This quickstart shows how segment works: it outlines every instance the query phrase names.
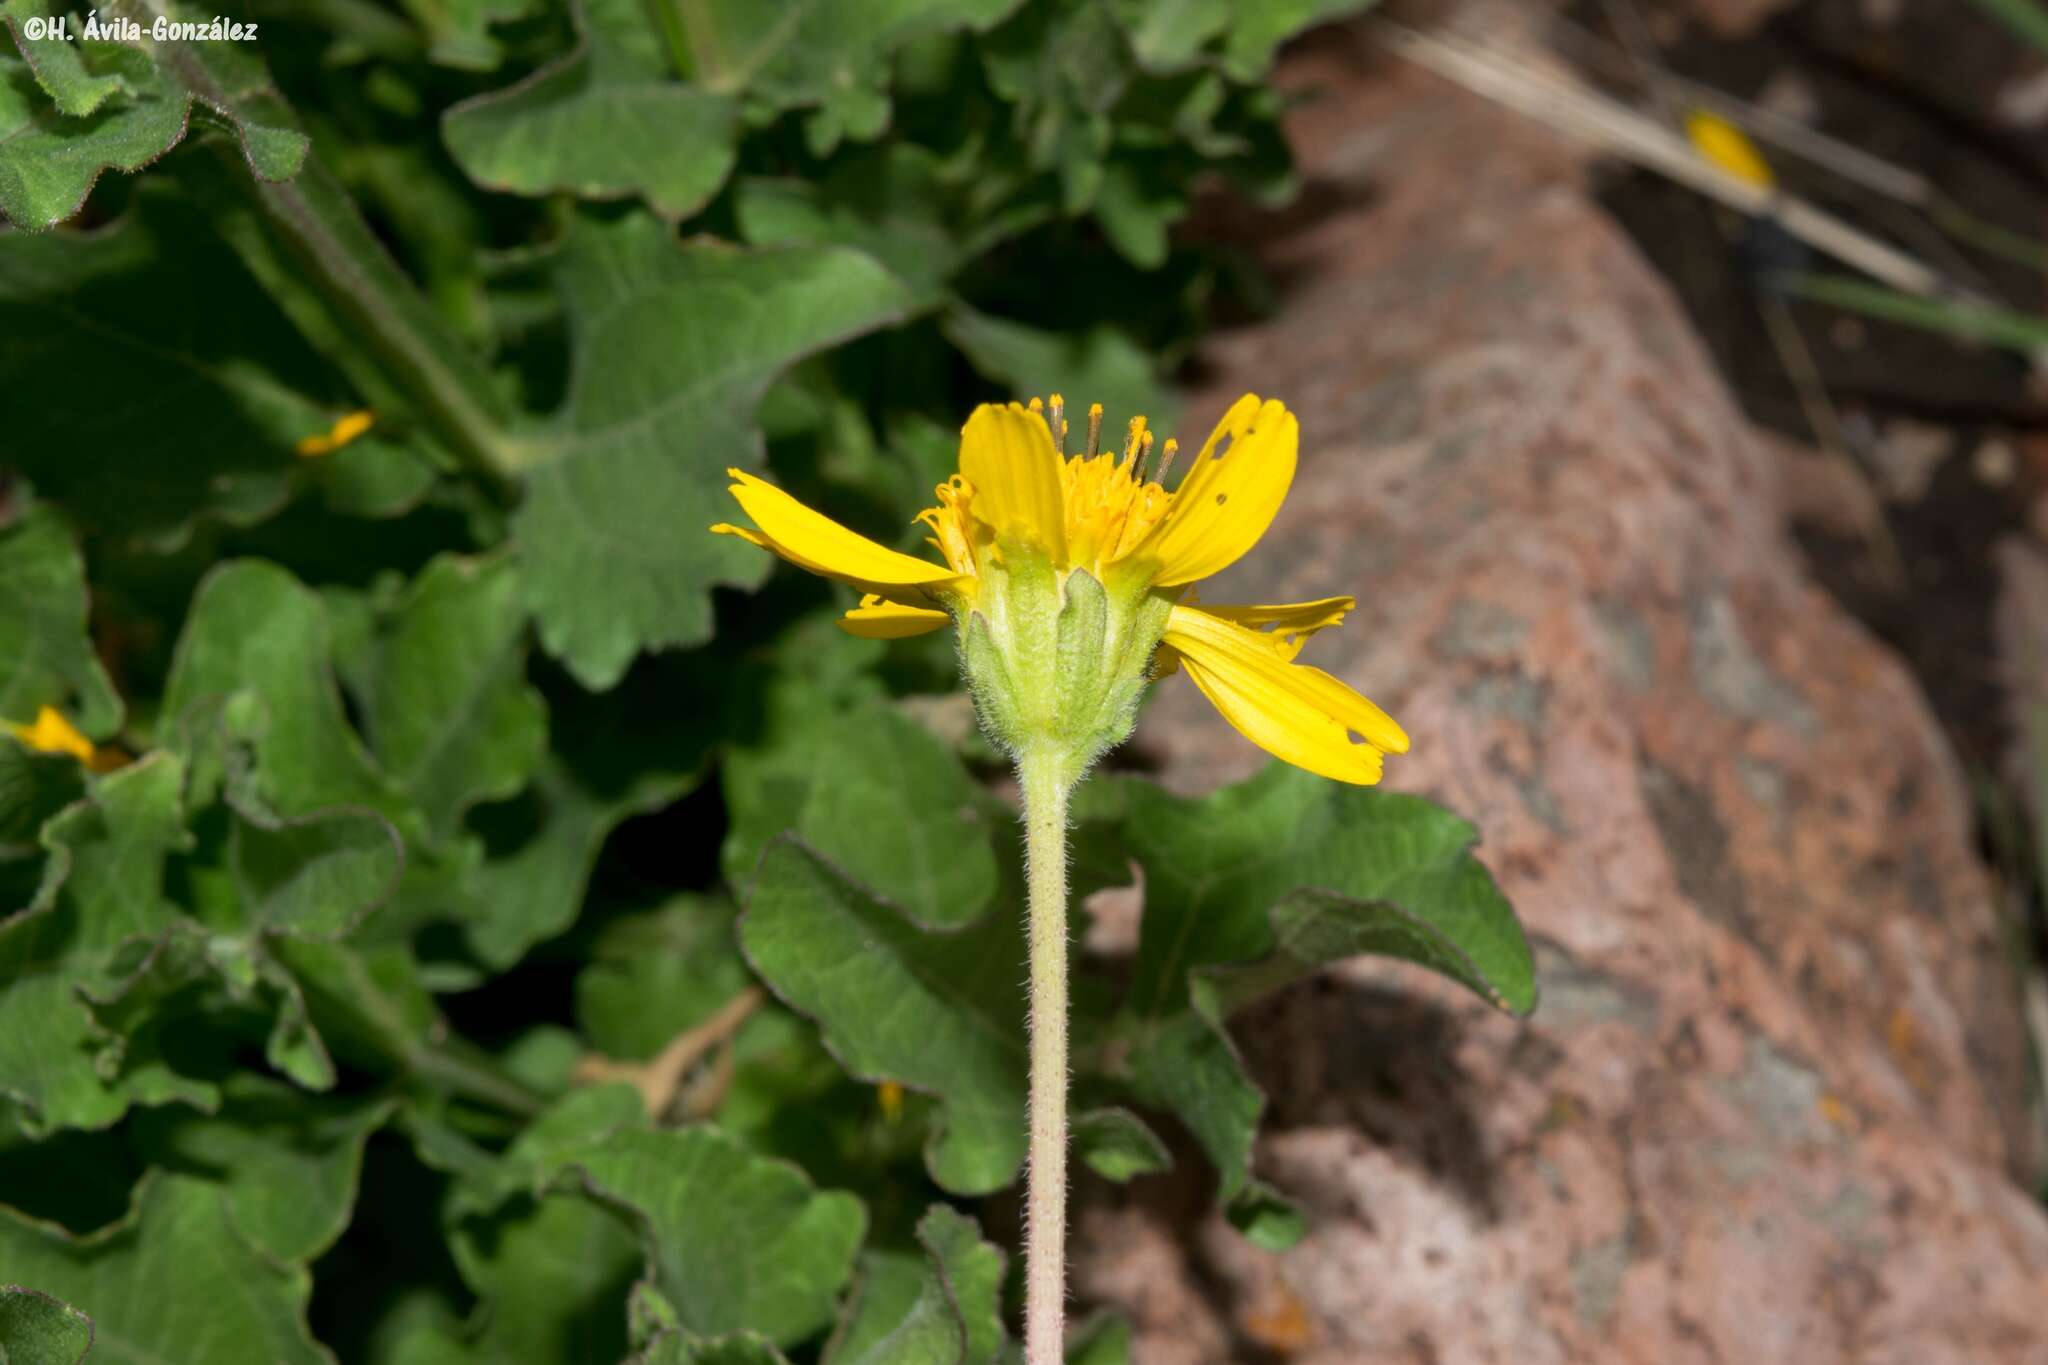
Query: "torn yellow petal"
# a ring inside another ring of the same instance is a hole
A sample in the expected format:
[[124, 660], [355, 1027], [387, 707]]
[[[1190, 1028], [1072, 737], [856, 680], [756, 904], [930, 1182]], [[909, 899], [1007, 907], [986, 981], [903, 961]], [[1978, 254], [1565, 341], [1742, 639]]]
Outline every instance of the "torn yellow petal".
[[1271, 627], [1269, 634], [1284, 646], [1284, 658], [1295, 658], [1308, 637], [1321, 630], [1339, 625], [1356, 604], [1355, 598], [1347, 595], [1291, 604], [1235, 606], [1188, 602], [1189, 607], [1238, 625], [1253, 629]]
[[974, 491], [974, 511], [977, 518], [992, 528], [999, 540], [1035, 545], [1047, 552], [1056, 564], [1066, 564], [1065, 509], [1060, 458], [1044, 418], [1013, 402], [1003, 406], [985, 404], [977, 408], [963, 428], [959, 469]]
[[300, 457], [311, 458], [327, 455], [348, 445], [370, 429], [374, 423], [374, 414], [366, 409], [350, 413], [338, 419], [326, 433], [309, 435], [296, 443], [295, 451]]
[[43, 705], [39, 709], [34, 721], [28, 725], [8, 723], [5, 728], [25, 746], [39, 752], [68, 754], [89, 767], [95, 761], [96, 747], [54, 707]]
[[[1172, 610], [1162, 644], [1174, 651], [1182, 668], [1232, 725], [1259, 746], [1290, 763], [1337, 780], [1361, 784], [1378, 781], [1383, 752], [1406, 752], [1409, 738], [1385, 712], [1342, 681], [1318, 669], [1291, 662], [1293, 649], [1281, 640], [1194, 608], [1178, 605]], [[1353, 732], [1365, 742], [1353, 742]]]
[[861, 605], [842, 616], [839, 623], [843, 629], [856, 636], [875, 639], [896, 639], [929, 633], [951, 624], [952, 618], [948, 612], [898, 604], [871, 594], [863, 597]]
[[[1163, 521], [1133, 553], [1159, 564], [1155, 585], [1163, 587], [1196, 581], [1219, 572], [1247, 552], [1267, 530], [1287, 494], [1295, 471], [1299, 439], [1298, 420], [1279, 402], [1247, 394], [1230, 409], [1203, 447], [1177, 489]], [[1227, 437], [1227, 448], [1217, 451]]]
[[726, 524], [713, 525], [712, 532], [738, 536], [811, 572], [851, 584], [863, 591], [918, 606], [930, 605], [932, 591], [942, 591], [959, 578], [950, 568], [894, 551], [844, 527], [763, 480], [737, 469], [727, 470], [734, 481], [729, 490], [759, 529], [755, 530]]

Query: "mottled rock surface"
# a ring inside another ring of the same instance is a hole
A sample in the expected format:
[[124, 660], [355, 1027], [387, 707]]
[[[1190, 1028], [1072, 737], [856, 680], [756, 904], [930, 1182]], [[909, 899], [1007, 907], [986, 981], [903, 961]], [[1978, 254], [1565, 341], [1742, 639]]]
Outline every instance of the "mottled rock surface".
[[[1746, 427], [1669, 294], [1589, 199], [1576, 152], [1461, 92], [1336, 40], [1293, 59], [1288, 81], [1326, 89], [1292, 128], [1313, 183], [1308, 204], [1261, 245], [1288, 290], [1275, 319], [1216, 340], [1197, 420], [1246, 389], [1285, 396], [1302, 416], [1304, 463], [1274, 535], [1204, 598], [1270, 602], [1355, 590], [1361, 608], [1306, 655], [1384, 702], [1416, 739], [1389, 779], [1466, 812], [1537, 944], [1544, 997], [1531, 1022], [1510, 1021], [1416, 971], [1386, 964], [1349, 966], [1265, 1006], [1236, 1032], [1271, 1102], [1259, 1173], [1305, 1205], [1313, 1230], [1286, 1254], [1258, 1252], [1202, 1207], [1199, 1177], [1084, 1192], [1075, 1246], [1077, 1298], [1130, 1312], [1145, 1365], [1254, 1360], [1505, 1362], [2048, 1362], [2048, 1218], [2015, 1180], [2035, 1163], [2017, 993], [1957, 767], [1905, 669], [1811, 582], [1784, 530], [1776, 461]], [[1251, 773], [1263, 759], [1178, 680], [1146, 714], [1139, 737], [1171, 786], [1198, 791]]]

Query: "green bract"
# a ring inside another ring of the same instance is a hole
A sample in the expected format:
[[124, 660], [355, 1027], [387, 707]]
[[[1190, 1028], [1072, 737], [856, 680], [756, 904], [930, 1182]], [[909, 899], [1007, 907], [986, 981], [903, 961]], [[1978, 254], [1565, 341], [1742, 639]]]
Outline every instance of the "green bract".
[[[1232, 272], [1169, 232], [1205, 176], [1269, 197], [1290, 184], [1264, 69], [1277, 42], [1335, 4], [1148, 6], [1116, 0], [917, 0], [800, 6], [491, 0], [264, 7], [253, 45], [27, 36], [61, 6], [0, 0], [0, 723], [0, 1360], [274, 1361], [984, 1365], [1014, 1357], [1017, 1260], [1001, 1207], [1025, 1153], [1024, 877], [1014, 810], [993, 794], [1001, 745], [1055, 745], [1076, 772], [1130, 730], [1165, 608], [1138, 586], [1015, 556], [957, 637], [918, 643], [852, 639], [833, 624], [854, 598], [711, 536], [731, 468], [756, 473], [903, 550], [975, 402], [1055, 389], [1166, 420], [1162, 376]], [[1331, 959], [1366, 950], [1409, 958], [1517, 1011], [1533, 1002], [1528, 953], [1462, 822], [1426, 802], [1274, 772], [1196, 803], [1105, 776], [1075, 798], [1075, 897], [1145, 872], [1145, 924], [1134, 963], [1076, 977], [1076, 1159], [1112, 1180], [1142, 1180], [1198, 1147], [1233, 1218], [1268, 1244], [1301, 1224], [1248, 1166], [1262, 1098], [1228, 1039], [1232, 1012]], [[1108, 1319], [1074, 1336], [1076, 1360], [1123, 1361], [1128, 1333]]]
[[1131, 734], [1171, 602], [1149, 592], [1143, 580], [1125, 580], [1111, 593], [1084, 569], [1059, 576], [1043, 555], [1018, 550], [982, 576], [981, 598], [961, 629], [965, 671], [982, 721], [995, 741], [1013, 754], [1044, 750], [1056, 755], [1062, 782], [1075, 782], [1101, 755]]

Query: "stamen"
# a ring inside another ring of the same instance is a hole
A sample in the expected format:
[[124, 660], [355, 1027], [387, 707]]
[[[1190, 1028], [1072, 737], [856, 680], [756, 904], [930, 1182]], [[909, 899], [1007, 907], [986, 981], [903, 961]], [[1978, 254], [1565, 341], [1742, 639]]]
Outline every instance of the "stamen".
[[1064, 457], [1067, 428], [1067, 424], [1064, 417], [1064, 400], [1062, 395], [1056, 392], [1051, 394], [1048, 406], [1048, 425], [1051, 430], [1060, 455]]
[[1147, 435], [1145, 416], [1139, 415], [1131, 419], [1123, 452], [1123, 463], [1127, 465], [1142, 457]]
[[1031, 412], [1035, 413], [1042, 414], [1044, 409], [1044, 403], [1042, 399], [1034, 395], [1029, 401], [1028, 408]]
[[1171, 468], [1179, 447], [1177, 440], [1169, 437], [1164, 444], [1160, 464], [1151, 481], [1162, 484]]
[[1098, 403], [1091, 404], [1089, 411], [1089, 428], [1087, 456], [1092, 458], [1098, 454], [1103, 412], [1102, 404]]

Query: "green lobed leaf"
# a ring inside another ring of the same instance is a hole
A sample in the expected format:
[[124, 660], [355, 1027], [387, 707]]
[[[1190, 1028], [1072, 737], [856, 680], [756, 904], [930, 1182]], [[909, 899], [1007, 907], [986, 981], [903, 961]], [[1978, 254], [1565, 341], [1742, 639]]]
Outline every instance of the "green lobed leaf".
[[88, 603], [84, 561], [59, 517], [48, 506], [35, 506], [0, 530], [0, 719], [22, 724], [33, 723], [41, 706], [52, 706], [91, 739], [105, 740], [120, 726], [123, 707], [93, 649], [87, 628]]
[[978, 919], [999, 887], [987, 814], [978, 801], [978, 788], [952, 752], [922, 727], [891, 706], [875, 703], [846, 714], [818, 707], [805, 722], [786, 726], [769, 749], [735, 749], [726, 756], [723, 779], [732, 822], [721, 856], [727, 878], [734, 886], [745, 886], [769, 841], [787, 830], [854, 880], [928, 928], [958, 927]]
[[581, 909], [585, 886], [606, 836], [625, 817], [663, 807], [696, 786], [720, 737], [720, 717], [732, 664], [718, 654], [666, 656], [642, 661], [616, 690], [597, 698], [578, 692], [558, 698], [551, 719], [552, 747], [530, 787], [519, 799], [473, 812], [471, 823], [486, 836], [490, 857], [464, 877], [464, 928], [472, 949], [483, 963], [499, 969], [518, 959], [530, 946], [567, 928]]
[[9, 1285], [0, 1287], [0, 1360], [9, 1365], [78, 1365], [92, 1349], [95, 1325], [87, 1315], [51, 1296], [32, 1289]]
[[803, 355], [897, 319], [910, 302], [906, 288], [868, 257], [836, 247], [746, 251], [702, 241], [680, 245], [654, 217], [632, 212], [611, 222], [580, 219], [557, 263], [574, 349], [566, 403], [550, 427], [534, 435], [527, 492], [512, 526], [523, 556], [525, 588], [543, 643], [588, 688], [615, 686], [638, 651], [699, 643], [711, 634], [710, 587], [758, 585], [770, 570], [769, 556], [737, 539], [709, 535], [708, 527], [738, 514], [725, 490], [728, 466], [759, 468], [761, 448], [752, 410], [774, 375]]
[[155, 1173], [139, 1185], [128, 1217], [110, 1227], [81, 1238], [0, 1208], [0, 1277], [55, 1296], [92, 1318], [95, 1347], [109, 1359], [205, 1361], [210, 1365], [328, 1365], [332, 1358], [310, 1338], [303, 1319], [311, 1281], [304, 1268], [283, 1268], [257, 1252], [236, 1232], [223, 1188], [189, 1176]]
[[1073, 1329], [1065, 1356], [1068, 1365], [1129, 1365], [1131, 1329], [1128, 1321], [1118, 1314], [1103, 1311]]
[[987, 184], [986, 167], [948, 161], [917, 144], [892, 141], [836, 157], [825, 175], [814, 179], [743, 177], [734, 184], [734, 212], [742, 237], [753, 245], [838, 245], [859, 249], [882, 263], [912, 289], [917, 312], [946, 302], [946, 283], [970, 261], [1049, 216], [1049, 206], [1026, 201], [991, 209], [977, 201]]
[[722, 1132], [706, 1127], [661, 1132], [621, 1128], [577, 1155], [574, 1165], [594, 1195], [632, 1211], [644, 1230], [655, 1283], [675, 1309], [683, 1329], [704, 1337], [751, 1330], [782, 1346], [801, 1340], [830, 1322], [836, 1298], [852, 1273], [854, 1255], [866, 1229], [866, 1215], [858, 1198], [843, 1192], [818, 1192], [794, 1165], [752, 1154]]
[[614, 1058], [641, 1060], [652, 1056], [676, 1036], [704, 1020], [751, 984], [751, 974], [740, 954], [734, 930], [737, 909], [727, 901], [683, 894], [655, 910], [611, 921], [594, 945], [590, 961], [576, 980], [577, 1020], [596, 1050]]
[[237, 1231], [257, 1249], [281, 1263], [308, 1263], [330, 1248], [350, 1221], [367, 1140], [392, 1114], [396, 1102], [391, 1099], [314, 1097], [247, 1072], [234, 1074], [224, 1085], [221, 1111], [211, 1116], [175, 1106], [146, 1110], [135, 1117], [134, 1139], [153, 1166], [218, 1180], [225, 1191], [228, 1215]]
[[[190, 99], [166, 91], [135, 101], [118, 99], [89, 115], [71, 119], [45, 104], [28, 64], [0, 55], [0, 213], [27, 230], [46, 229], [76, 214], [101, 174], [110, 169], [131, 174], [159, 158], [184, 136]], [[42, 45], [28, 42], [15, 30], [22, 51]]]
[[39, 876], [39, 868], [30, 865], [42, 852], [35, 840], [45, 821], [84, 794], [85, 769], [72, 754], [36, 752], [10, 736], [0, 740], [0, 862], [10, 866], [14, 875], [0, 880], [0, 886], [14, 887], [16, 875], [24, 882], [19, 894], [33, 896], [33, 879]]
[[650, 1122], [637, 1091], [628, 1086], [614, 1084], [574, 1088], [552, 1103], [520, 1132], [502, 1155], [481, 1165], [465, 1162], [459, 1172], [465, 1177], [450, 1199], [449, 1211], [457, 1216], [490, 1214], [516, 1195], [539, 1198], [557, 1184], [562, 1173], [590, 1148], [620, 1130], [648, 1128]]
[[1117, 0], [1114, 9], [1129, 38], [1132, 52], [1139, 64], [1153, 71], [1174, 71], [1194, 62], [1206, 44], [1226, 30], [1240, 5], [1234, 0]]
[[950, 1365], [961, 1360], [966, 1348], [964, 1329], [946, 1296], [945, 1287], [926, 1259], [910, 1253], [879, 1251], [863, 1255], [858, 1279], [849, 1300], [848, 1311], [822, 1357], [823, 1365]]
[[[180, 802], [183, 768], [172, 754], [154, 754], [98, 783], [91, 798], [67, 808], [46, 825], [42, 840], [50, 855], [40, 892], [30, 906], [0, 922], [0, 1094], [18, 1102], [23, 1128], [38, 1134], [60, 1127], [97, 1128], [112, 1124], [134, 1103], [153, 1104], [182, 1099], [207, 1107], [217, 1100], [212, 1085], [178, 1075], [145, 1048], [131, 1048], [114, 1074], [104, 1076], [95, 1062], [103, 1037], [79, 993], [88, 988], [118, 991], [146, 972], [177, 921], [177, 911], [162, 895], [165, 861], [188, 841]], [[125, 947], [144, 954], [141, 966], [123, 965], [116, 956]]]
[[1123, 828], [1129, 852], [1145, 870], [1146, 908], [1123, 1024], [1131, 1041], [1130, 1078], [1141, 1098], [1178, 1114], [1218, 1168], [1224, 1199], [1251, 1201], [1232, 1211], [1269, 1242], [1285, 1241], [1295, 1223], [1248, 1184], [1250, 1150], [1263, 1098], [1244, 1074], [1222, 1024], [1228, 1012], [1331, 961], [1366, 952], [1403, 958], [1455, 979], [1498, 1006], [1525, 1014], [1536, 1000], [1532, 956], [1513, 912], [1471, 850], [1477, 835], [1468, 823], [1421, 798], [1332, 783], [1278, 763], [1248, 782], [1193, 800], [1178, 798], [1146, 784], [1126, 784]]
[[1308, 1230], [1306, 1216], [1299, 1207], [1262, 1182], [1253, 1177], [1225, 1209], [1228, 1219], [1250, 1243], [1264, 1250], [1275, 1252], [1285, 1251], [1298, 1243]]
[[287, 819], [345, 805], [402, 817], [406, 806], [349, 726], [334, 674], [330, 628], [320, 599], [284, 570], [265, 561], [247, 560], [217, 565], [200, 584], [175, 653], [162, 704], [172, 748], [199, 762], [223, 735], [249, 747], [251, 792], [265, 808]]
[[890, 110], [887, 86], [891, 53], [918, 36], [961, 29], [984, 30], [1017, 9], [1022, 0], [870, 0], [862, 5], [813, 4], [784, 8], [754, 4], [746, 0], [712, 0], [694, 8], [682, 34], [695, 79], [709, 90], [742, 95], [755, 109], [771, 113], [804, 106], [818, 109], [806, 132], [814, 154], [825, 155], [845, 135], [861, 141], [878, 135], [887, 124]]
[[1315, 25], [1372, 8], [1378, 0], [1238, 0], [1236, 20], [1224, 43], [1224, 68], [1237, 80], [1249, 82], [1265, 78], [1282, 43]]
[[1218, 1171], [1220, 1196], [1228, 1203], [1247, 1188], [1253, 1143], [1265, 1097], [1245, 1075], [1235, 1048], [1219, 1022], [1187, 1010], [1150, 1026], [1128, 1056], [1129, 1080], [1138, 1098], [1148, 1105], [1174, 1113], [1184, 1123]]
[[755, 1334], [732, 1334], [711, 1340], [695, 1339], [677, 1329], [660, 1334], [630, 1360], [627, 1365], [787, 1365], [786, 1357], [769, 1342]]
[[426, 818], [435, 837], [448, 838], [472, 804], [509, 798], [525, 786], [546, 748], [546, 708], [538, 693], [525, 679], [525, 618], [514, 564], [503, 556], [475, 559], [446, 555], [434, 559], [411, 584], [373, 641], [374, 659], [363, 662], [367, 740], [387, 775]]
[[934, 1205], [919, 1222], [916, 1235], [925, 1255], [880, 1251], [865, 1254], [859, 1279], [823, 1357], [824, 1365], [991, 1365], [1004, 1343], [1000, 1297], [1007, 1259], [998, 1248], [982, 1240], [978, 1223], [945, 1205]]
[[105, 48], [92, 54], [99, 62], [89, 60], [87, 50], [69, 41], [51, 38], [30, 42], [22, 25], [28, 20], [46, 18], [59, 11], [49, 0], [7, 0], [0, 4], [0, 14], [14, 38], [14, 45], [42, 89], [52, 100], [60, 114], [78, 119], [93, 114], [107, 99], [130, 88], [118, 69], [94, 69], [111, 65]]
[[643, 1264], [639, 1242], [628, 1219], [577, 1194], [562, 1193], [520, 1200], [494, 1217], [464, 1223], [450, 1238], [464, 1277], [481, 1297], [476, 1320], [461, 1332], [417, 1332], [398, 1354], [403, 1365], [453, 1362], [618, 1360], [626, 1353], [625, 1299]]
[[496, 69], [503, 56], [500, 44], [489, 35], [491, 27], [526, 17], [535, 9], [532, 0], [403, 0], [403, 6], [427, 33], [429, 39], [428, 58], [436, 64], [464, 70], [485, 71]]
[[[27, 38], [25, 21], [58, 8], [46, 0], [10, 0], [0, 9], [22, 60], [0, 57], [0, 212], [28, 231], [43, 230], [76, 214], [104, 170], [134, 173], [163, 155], [184, 138], [199, 105], [232, 128], [251, 172], [265, 181], [287, 180], [299, 174], [310, 145], [271, 84], [261, 58], [234, 41], [167, 42], [141, 47], [87, 37], [76, 23], [77, 46], [60, 37]], [[145, 28], [154, 14], [140, 16]]]
[[515, 85], [455, 105], [442, 116], [443, 135], [452, 157], [482, 187], [530, 195], [567, 191], [587, 199], [614, 199], [636, 194], [661, 216], [676, 220], [698, 211], [723, 184], [736, 159], [738, 108], [730, 97], [676, 82], [646, 6], [634, 0], [579, 0], [571, 6], [580, 41], [573, 52]]
[[[298, 461], [292, 450], [298, 438], [328, 429], [345, 398], [331, 373], [218, 237], [205, 215], [171, 185], [150, 181], [138, 189], [132, 209], [113, 224], [88, 234], [0, 233], [0, 385], [37, 398], [9, 413], [7, 460], [83, 526], [168, 547], [182, 542], [196, 520], [211, 518], [243, 526], [270, 515], [285, 502]], [[233, 327], [204, 325], [219, 318], [234, 318]]]
[[1023, 1158], [1025, 1078], [1022, 915], [1012, 891], [974, 932], [923, 932], [791, 836], [771, 841], [755, 879], [740, 930], [743, 949], [756, 970], [788, 1005], [818, 1021], [826, 1045], [854, 1077], [869, 1081], [893, 1080], [938, 1099], [938, 1115], [925, 1158], [933, 1176], [943, 1188], [964, 1195], [987, 1193], [1010, 1182]]
[[966, 1347], [960, 1365], [991, 1365], [1006, 1343], [1000, 1298], [1008, 1260], [1001, 1249], [983, 1239], [979, 1222], [945, 1205], [934, 1205], [918, 1223], [918, 1239], [932, 1259], [965, 1329]]
[[345, 936], [389, 898], [399, 881], [404, 849], [388, 822], [366, 812], [339, 811], [287, 821], [267, 821], [258, 813], [243, 812], [231, 827], [228, 865], [238, 901], [236, 919], [240, 926], [256, 933], [331, 940]]
[[1334, 783], [1277, 762], [1249, 781], [1202, 798], [1182, 799], [1145, 784], [1132, 785], [1125, 830], [1129, 851], [1146, 873], [1146, 907], [1129, 1005], [1142, 1018], [1155, 1018], [1188, 999], [1187, 973], [1194, 968], [1258, 962], [1257, 970], [1215, 974], [1219, 1003], [1226, 1010], [1334, 958], [1370, 951], [1404, 958], [1456, 979], [1497, 1006], [1525, 1014], [1535, 1001], [1532, 957], [1511, 909], [1470, 851], [1478, 835], [1468, 823], [1423, 798]]
[[1121, 1184], [1137, 1176], [1164, 1172], [1172, 1167], [1171, 1157], [1160, 1138], [1130, 1111], [1114, 1106], [1084, 1110], [1074, 1116], [1071, 1126], [1071, 1139], [1075, 1153], [1093, 1172]]
[[1058, 174], [1062, 209], [1072, 215], [1092, 207], [1115, 134], [1111, 113], [1129, 89], [1134, 75], [1123, 38], [1108, 6], [1088, 0], [1063, 0], [1024, 7], [1012, 21], [995, 30], [979, 47], [989, 85], [1007, 106], [1013, 133], [1032, 168]]

